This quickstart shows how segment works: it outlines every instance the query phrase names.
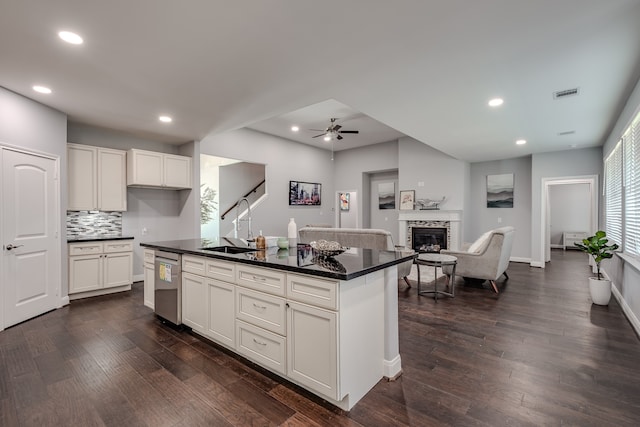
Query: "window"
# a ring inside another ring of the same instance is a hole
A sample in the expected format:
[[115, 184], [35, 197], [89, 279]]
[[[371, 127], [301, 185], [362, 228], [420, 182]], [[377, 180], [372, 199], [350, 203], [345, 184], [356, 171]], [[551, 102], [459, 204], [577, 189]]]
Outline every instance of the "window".
[[609, 239], [622, 246], [622, 222], [623, 218], [622, 203], [622, 143], [619, 141], [614, 149], [605, 160], [604, 171], [605, 180], [604, 184], [605, 198], [605, 230]]
[[622, 139], [605, 159], [604, 166], [605, 229], [610, 240], [621, 245], [624, 252], [631, 255], [640, 256], [640, 113], [638, 113], [633, 120], [629, 128], [625, 130]]

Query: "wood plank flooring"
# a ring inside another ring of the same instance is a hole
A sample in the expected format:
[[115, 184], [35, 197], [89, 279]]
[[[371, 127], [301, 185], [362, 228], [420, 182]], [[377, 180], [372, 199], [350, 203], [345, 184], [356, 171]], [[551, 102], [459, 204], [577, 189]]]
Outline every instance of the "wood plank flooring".
[[606, 307], [591, 305], [588, 293], [586, 255], [572, 251], [553, 251], [552, 261], [545, 270], [511, 262], [508, 282], [500, 282], [501, 294], [496, 296], [485, 282], [484, 288], [458, 285], [455, 298], [434, 299], [416, 295], [416, 288], [399, 284], [400, 347], [404, 373], [396, 382], [382, 381], [349, 413], [338, 410], [308, 393], [190, 333], [164, 326], [142, 302], [142, 283], [135, 284], [131, 292], [82, 300], [0, 332], [0, 426], [448, 426], [640, 426], [640, 343], [615, 299]]

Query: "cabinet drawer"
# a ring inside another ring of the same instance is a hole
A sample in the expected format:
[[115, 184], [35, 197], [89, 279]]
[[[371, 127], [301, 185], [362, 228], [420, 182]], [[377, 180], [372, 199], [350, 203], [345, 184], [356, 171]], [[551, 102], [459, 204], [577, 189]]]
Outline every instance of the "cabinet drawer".
[[286, 375], [286, 361], [285, 357], [286, 351], [286, 341], [284, 337], [278, 335], [241, 321], [236, 319], [237, 352], [270, 369], [283, 375]]
[[72, 256], [78, 255], [103, 254], [103, 243], [98, 243], [92, 242], [94, 243], [75, 243], [69, 245], [69, 255]]
[[286, 318], [285, 299], [244, 288], [238, 286], [236, 294], [236, 317], [244, 321], [282, 335], [286, 335]]
[[236, 268], [234, 263], [220, 260], [216, 259], [207, 259], [205, 265], [207, 278], [208, 277], [232, 283], [235, 281], [235, 272]]
[[182, 268], [183, 272], [187, 272], [195, 274], [202, 276], [205, 276], [206, 268], [206, 263], [207, 259], [203, 257], [199, 257], [186, 255], [182, 255]]
[[326, 280], [302, 275], [292, 274], [287, 274], [287, 297], [294, 300], [333, 310], [338, 310], [338, 281]]
[[285, 289], [286, 273], [274, 270], [263, 268], [258, 268], [245, 265], [237, 265], [236, 283], [243, 286], [251, 288], [256, 290], [281, 296], [285, 296]]
[[130, 241], [115, 241], [111, 242], [104, 242], [104, 253], [129, 252], [133, 252], [133, 243]]
[[144, 263], [150, 264], [154, 264], [155, 260], [155, 251], [151, 249], [144, 249]]

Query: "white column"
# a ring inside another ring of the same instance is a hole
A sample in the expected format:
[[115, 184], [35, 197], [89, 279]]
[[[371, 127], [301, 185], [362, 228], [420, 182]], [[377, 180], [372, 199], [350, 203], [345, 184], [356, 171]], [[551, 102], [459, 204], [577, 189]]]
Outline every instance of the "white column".
[[385, 297], [384, 306], [384, 323], [385, 327], [384, 336], [384, 376], [388, 379], [393, 380], [402, 374], [401, 360], [399, 352], [399, 336], [398, 313], [398, 288], [397, 265], [384, 269], [384, 279], [385, 283], [384, 288]]

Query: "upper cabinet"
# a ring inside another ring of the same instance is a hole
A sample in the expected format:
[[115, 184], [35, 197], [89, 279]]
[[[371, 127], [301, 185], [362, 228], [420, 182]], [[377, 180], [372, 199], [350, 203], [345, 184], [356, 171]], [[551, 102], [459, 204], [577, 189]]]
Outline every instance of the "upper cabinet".
[[127, 186], [150, 187], [157, 187], [171, 189], [188, 189], [192, 188], [191, 175], [191, 158], [189, 157], [134, 149], [128, 150], [127, 163]]
[[67, 144], [68, 162], [68, 210], [91, 210], [114, 211], [126, 211], [126, 155], [125, 151], [74, 144]]

